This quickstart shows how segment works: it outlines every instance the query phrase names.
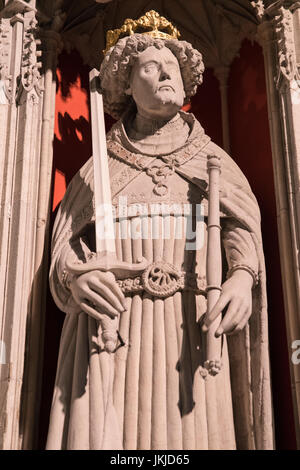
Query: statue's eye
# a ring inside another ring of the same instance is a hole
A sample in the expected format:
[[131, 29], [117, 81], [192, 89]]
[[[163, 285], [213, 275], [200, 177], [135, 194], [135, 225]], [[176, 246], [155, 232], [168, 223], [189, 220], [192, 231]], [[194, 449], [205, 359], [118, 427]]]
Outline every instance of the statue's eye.
[[157, 71], [158, 69], [158, 64], [157, 64], [153, 62], [151, 63], [149, 63], [145, 65], [144, 69], [145, 73], [152, 73]]

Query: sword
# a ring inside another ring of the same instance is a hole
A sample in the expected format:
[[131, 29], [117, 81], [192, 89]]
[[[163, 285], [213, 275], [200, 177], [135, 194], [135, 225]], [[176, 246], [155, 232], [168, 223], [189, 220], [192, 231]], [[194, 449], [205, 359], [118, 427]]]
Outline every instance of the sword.
[[[93, 259], [83, 264], [66, 263], [67, 268], [71, 274], [79, 275], [92, 270], [110, 271], [114, 274], [116, 279], [124, 279], [130, 277], [135, 277], [145, 270], [148, 264], [146, 259], [142, 258], [136, 263], [129, 263], [121, 261], [117, 259], [115, 243], [111, 192], [108, 161], [105, 126], [103, 102], [98, 71], [94, 68], [90, 73], [90, 93], [93, 159], [94, 181], [95, 221], [96, 255]], [[102, 338], [105, 350], [110, 353], [115, 352], [119, 336], [118, 331], [118, 317], [113, 319], [103, 314], [100, 321], [102, 329]]]

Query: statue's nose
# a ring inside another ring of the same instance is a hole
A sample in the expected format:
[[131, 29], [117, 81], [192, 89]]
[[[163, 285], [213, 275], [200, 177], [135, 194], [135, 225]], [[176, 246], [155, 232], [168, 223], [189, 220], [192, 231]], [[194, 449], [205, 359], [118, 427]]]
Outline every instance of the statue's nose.
[[166, 80], [170, 80], [170, 77], [171, 79], [169, 72], [168, 74], [167, 66], [163, 64], [162, 63], [160, 76], [159, 80], [162, 81]]

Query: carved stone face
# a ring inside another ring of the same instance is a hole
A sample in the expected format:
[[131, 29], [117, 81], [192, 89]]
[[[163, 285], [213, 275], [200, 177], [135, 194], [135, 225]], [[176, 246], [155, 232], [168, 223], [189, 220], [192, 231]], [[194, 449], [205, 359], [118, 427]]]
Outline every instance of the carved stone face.
[[137, 106], [138, 112], [145, 117], [156, 119], [167, 119], [173, 117], [183, 105], [185, 96], [184, 87], [179, 65], [177, 60], [173, 53], [166, 47], [159, 50], [155, 47], [151, 46], [141, 53], [138, 57], [132, 69], [130, 80], [130, 89], [126, 92], [131, 93]]

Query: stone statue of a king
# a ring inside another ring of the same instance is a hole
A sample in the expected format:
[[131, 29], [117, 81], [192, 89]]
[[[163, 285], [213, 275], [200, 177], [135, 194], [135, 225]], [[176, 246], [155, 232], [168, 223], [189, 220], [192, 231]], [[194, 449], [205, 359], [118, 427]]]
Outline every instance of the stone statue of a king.
[[[204, 69], [201, 54], [188, 43], [178, 39], [168, 21], [151, 11], [135, 23], [127, 19], [122, 29], [107, 34], [111, 42], [99, 71], [105, 110], [118, 120], [106, 137], [117, 257], [121, 262], [136, 263], [142, 257], [148, 261], [147, 276], [143, 272], [133, 278], [120, 280], [110, 271], [95, 269], [76, 275], [67, 271], [70, 263], [91, 263], [95, 249], [94, 182], [92, 157], [71, 181], [59, 210], [53, 232], [50, 282], [53, 296], [58, 306], [66, 315], [62, 333], [47, 445], [48, 449], [268, 449], [273, 447], [273, 437], [268, 346], [265, 272], [258, 205], [246, 179], [232, 159], [209, 138], [193, 114], [181, 110], [201, 83]], [[206, 275], [208, 192], [207, 155], [220, 157], [221, 170], [219, 193], [223, 277], [220, 297], [212, 311], [206, 316]], [[203, 366], [205, 359], [206, 330], [219, 315], [220, 322], [215, 335], [222, 341], [222, 368], [217, 375], [206, 375]], [[113, 353], [106, 352], [101, 332], [103, 315], [118, 320], [118, 343]], [[171, 276], [181, 280], [167, 288]]]

